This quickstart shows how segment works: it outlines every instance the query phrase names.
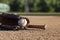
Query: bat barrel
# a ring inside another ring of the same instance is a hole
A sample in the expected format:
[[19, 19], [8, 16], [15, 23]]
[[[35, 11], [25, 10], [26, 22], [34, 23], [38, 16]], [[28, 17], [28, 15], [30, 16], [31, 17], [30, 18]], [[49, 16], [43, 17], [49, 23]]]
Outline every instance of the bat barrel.
[[29, 25], [28, 28], [34, 28], [45, 29], [45, 25]]

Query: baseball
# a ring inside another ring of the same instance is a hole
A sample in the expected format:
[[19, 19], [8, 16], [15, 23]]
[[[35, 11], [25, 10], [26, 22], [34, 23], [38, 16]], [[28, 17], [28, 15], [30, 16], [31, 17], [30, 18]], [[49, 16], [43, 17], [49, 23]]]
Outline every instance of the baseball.
[[18, 25], [21, 26], [26, 26], [27, 24], [27, 20], [25, 19], [22, 19], [18, 20]]

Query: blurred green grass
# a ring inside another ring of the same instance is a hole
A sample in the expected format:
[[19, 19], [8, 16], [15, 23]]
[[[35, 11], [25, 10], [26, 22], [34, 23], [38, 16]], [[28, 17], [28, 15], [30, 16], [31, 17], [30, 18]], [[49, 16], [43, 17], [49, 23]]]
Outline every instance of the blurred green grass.
[[10, 12], [14, 14], [14, 13], [21, 14], [60, 14], [60, 12]]
[[[9, 14], [14, 14], [21, 15], [32, 16], [60, 16], [60, 12], [6, 12]], [[1, 12], [0, 12], [1, 15], [3, 13]]]
[[60, 16], [60, 13], [52, 12], [13, 12], [11, 13], [21, 15], [30, 16]]

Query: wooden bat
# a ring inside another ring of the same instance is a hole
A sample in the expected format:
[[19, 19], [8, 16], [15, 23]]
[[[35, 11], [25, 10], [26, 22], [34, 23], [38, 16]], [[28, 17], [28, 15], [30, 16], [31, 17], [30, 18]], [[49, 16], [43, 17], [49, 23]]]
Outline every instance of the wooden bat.
[[45, 29], [45, 25], [29, 25], [28, 28], [38, 28], [46, 30]]

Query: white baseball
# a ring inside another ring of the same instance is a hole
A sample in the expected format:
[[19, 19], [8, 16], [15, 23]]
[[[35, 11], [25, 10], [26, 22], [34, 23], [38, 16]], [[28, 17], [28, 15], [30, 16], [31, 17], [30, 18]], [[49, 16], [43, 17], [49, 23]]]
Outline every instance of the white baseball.
[[18, 20], [18, 25], [22, 26], [26, 26], [27, 24], [27, 20], [25, 19], [22, 19]]

